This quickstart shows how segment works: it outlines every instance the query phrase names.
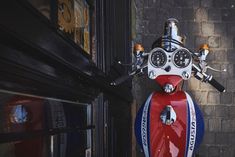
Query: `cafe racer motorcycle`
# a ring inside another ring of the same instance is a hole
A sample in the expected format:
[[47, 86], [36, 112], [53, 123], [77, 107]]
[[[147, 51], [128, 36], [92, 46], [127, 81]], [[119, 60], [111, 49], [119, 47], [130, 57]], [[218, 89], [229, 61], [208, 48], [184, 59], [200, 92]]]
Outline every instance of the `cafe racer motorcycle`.
[[155, 91], [147, 98], [146, 102], [142, 105], [137, 114], [135, 122], [135, 133], [137, 141], [141, 147], [146, 157], [192, 157], [202, 140], [204, 132], [204, 123], [202, 115], [198, 105], [193, 101], [190, 95], [181, 89], [181, 84], [184, 80], [188, 80], [193, 76], [197, 79], [203, 82], [208, 83], [215, 87], [220, 92], [225, 92], [225, 88], [213, 78], [213, 76], [207, 73], [208, 68], [215, 71], [227, 71], [214, 69], [206, 63], [206, 59], [209, 52], [209, 47], [207, 44], [203, 44], [197, 52], [192, 52], [184, 46], [184, 42], [185, 38], [179, 35], [177, 26], [178, 22], [176, 19], [171, 18], [166, 21], [164, 31], [164, 35], [155, 42], [152, 49], [149, 53], [144, 52], [144, 48], [139, 44], [134, 45], [134, 53], [135, 57], [134, 70], [127, 75], [116, 79], [110, 84], [115, 86], [121, 83], [133, 75], [139, 75], [144, 73], [146, 67], [147, 69], [148, 77], [156, 81], [162, 89], [162, 91]]

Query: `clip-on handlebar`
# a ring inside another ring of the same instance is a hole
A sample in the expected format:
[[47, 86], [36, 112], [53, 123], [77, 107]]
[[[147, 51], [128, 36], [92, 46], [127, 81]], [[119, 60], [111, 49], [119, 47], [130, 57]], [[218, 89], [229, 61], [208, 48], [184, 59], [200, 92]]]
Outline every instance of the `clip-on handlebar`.
[[209, 75], [201, 71], [203, 70], [201, 69], [197, 66], [194, 64], [193, 63], [193, 68], [192, 66], [194, 73], [195, 71], [194, 77], [195, 75], [195, 78], [203, 82], [209, 83], [210, 84], [214, 87], [219, 91], [221, 92], [225, 92], [226, 91], [224, 87], [219, 82], [214, 79], [212, 75]]
[[[219, 72], [222, 71], [226, 71], [226, 69], [222, 70], [218, 70], [211, 67], [207, 65], [207, 64], [205, 61], [209, 51], [208, 45], [205, 44], [200, 50], [199, 53], [193, 53], [191, 50], [191, 54], [193, 58], [194, 56], [199, 62], [198, 66], [194, 64], [192, 66], [192, 70], [194, 73], [195, 78], [203, 82], [211, 84], [214, 87], [219, 91], [221, 92], [225, 92], [226, 91], [223, 85], [222, 85], [217, 81], [214, 79], [212, 75], [206, 74], [206, 70], [209, 69]], [[138, 44], [136, 45], [134, 49], [134, 54], [136, 59], [136, 63], [128, 64], [129, 65], [135, 65], [136, 70], [133, 71], [127, 75], [121, 76], [109, 84], [115, 86], [116, 86], [120, 84], [128, 79], [133, 76], [138, 74], [143, 73], [143, 68], [144, 70], [147, 66], [146, 62], [145, 64], [144, 62], [146, 55], [147, 57], [149, 53], [144, 53], [144, 50], [142, 46]], [[118, 64], [122, 64], [121, 62]]]

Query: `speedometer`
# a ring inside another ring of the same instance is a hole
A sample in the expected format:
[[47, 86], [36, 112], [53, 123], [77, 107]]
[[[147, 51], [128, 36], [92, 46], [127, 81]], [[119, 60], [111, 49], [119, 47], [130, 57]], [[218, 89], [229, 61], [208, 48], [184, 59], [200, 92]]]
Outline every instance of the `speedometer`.
[[156, 50], [156, 51], [152, 53], [151, 58], [151, 62], [155, 67], [159, 68], [165, 65], [167, 60], [167, 57], [164, 51], [160, 50]]
[[184, 49], [181, 49], [177, 51], [174, 55], [173, 60], [176, 67], [180, 68], [184, 68], [188, 66], [190, 64], [191, 60], [191, 54], [189, 53], [190, 52]]

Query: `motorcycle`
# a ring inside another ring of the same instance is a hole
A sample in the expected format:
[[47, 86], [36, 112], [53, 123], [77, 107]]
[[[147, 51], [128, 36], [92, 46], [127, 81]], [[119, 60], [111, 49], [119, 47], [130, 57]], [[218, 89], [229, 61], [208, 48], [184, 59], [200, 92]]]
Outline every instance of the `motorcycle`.
[[206, 59], [210, 51], [208, 44], [203, 44], [197, 52], [191, 51], [184, 46], [185, 38], [180, 36], [178, 32], [178, 21], [172, 17], [166, 21], [164, 31], [164, 35], [155, 42], [151, 51], [149, 52], [145, 52], [143, 47], [139, 44], [134, 45], [134, 54], [135, 58], [134, 69], [127, 75], [121, 77], [111, 82], [111, 85], [116, 86], [120, 84], [129, 78], [135, 75], [140, 75], [144, 73], [146, 68], [147, 68], [148, 77], [156, 81], [162, 89], [162, 91], [155, 91], [147, 98], [146, 102], [142, 105], [137, 114], [135, 122], [135, 133], [137, 141], [141, 147], [146, 157], [192, 157], [202, 140], [204, 132], [204, 123], [202, 114], [199, 107], [196, 102], [193, 101], [190, 95], [181, 89], [181, 82], [188, 80], [193, 76], [198, 80], [210, 84], [220, 92], [225, 92], [225, 88], [213, 78], [213, 76], [206, 73], [208, 69], [216, 71], [226, 71], [226, 69], [222, 70], [218, 70], [211, 67], [207, 64]]

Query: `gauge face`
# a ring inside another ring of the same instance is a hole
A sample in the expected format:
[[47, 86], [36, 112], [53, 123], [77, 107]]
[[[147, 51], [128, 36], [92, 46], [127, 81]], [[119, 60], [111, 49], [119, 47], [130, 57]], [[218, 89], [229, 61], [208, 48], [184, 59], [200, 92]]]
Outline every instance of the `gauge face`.
[[183, 49], [178, 51], [174, 54], [174, 56], [173, 60], [175, 65], [180, 68], [184, 68], [189, 65], [189, 64], [191, 61], [191, 57], [190, 53], [186, 50]]
[[154, 52], [153, 52], [151, 56], [151, 61], [154, 66], [158, 68], [164, 66], [167, 60], [167, 57], [164, 51], [158, 50]]

